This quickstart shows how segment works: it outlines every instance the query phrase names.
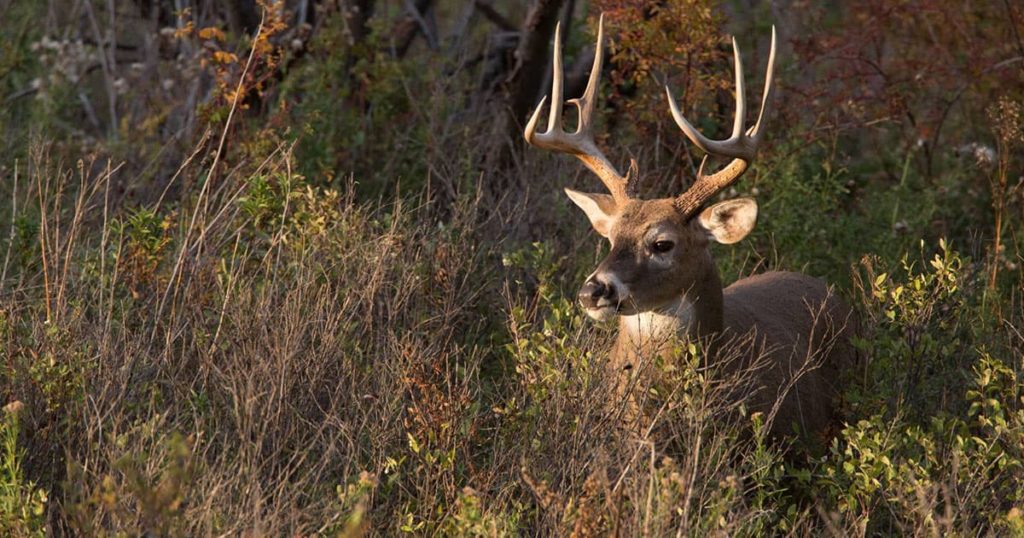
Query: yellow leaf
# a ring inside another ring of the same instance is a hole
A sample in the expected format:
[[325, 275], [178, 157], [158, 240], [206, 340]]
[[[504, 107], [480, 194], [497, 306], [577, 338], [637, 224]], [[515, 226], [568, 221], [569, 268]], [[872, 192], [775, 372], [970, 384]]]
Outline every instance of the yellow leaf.
[[211, 26], [203, 28], [198, 31], [198, 36], [202, 39], [212, 39], [218, 41], [224, 41], [226, 37], [223, 31], [219, 28]]
[[215, 51], [213, 54], [214, 60], [222, 64], [236, 63], [239, 61], [237, 56], [233, 53], [221, 51]]

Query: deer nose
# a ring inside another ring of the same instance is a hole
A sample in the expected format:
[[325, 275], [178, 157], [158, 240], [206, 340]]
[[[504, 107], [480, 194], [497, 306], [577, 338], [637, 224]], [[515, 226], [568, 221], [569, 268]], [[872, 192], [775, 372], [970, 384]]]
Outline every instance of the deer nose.
[[594, 278], [589, 278], [580, 290], [578, 296], [580, 301], [585, 308], [591, 309], [603, 306], [610, 306], [614, 304], [616, 295], [614, 286], [610, 284], [606, 284]]

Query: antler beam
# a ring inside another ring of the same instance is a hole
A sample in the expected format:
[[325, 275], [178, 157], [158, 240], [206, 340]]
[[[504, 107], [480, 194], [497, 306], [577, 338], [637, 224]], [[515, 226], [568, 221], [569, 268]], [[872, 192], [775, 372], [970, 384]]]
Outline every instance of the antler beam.
[[552, 99], [548, 121], [547, 131], [543, 133], [536, 133], [537, 124], [547, 98], [542, 99], [525, 128], [524, 137], [528, 143], [537, 147], [576, 156], [586, 166], [600, 178], [617, 203], [622, 204], [630, 199], [629, 178], [620, 174], [596, 145], [593, 136], [593, 113], [596, 102], [603, 61], [603, 13], [599, 20], [598, 34], [594, 61], [586, 89], [582, 97], [567, 102], [576, 106], [579, 112], [579, 124], [575, 133], [568, 133], [562, 128], [563, 96], [563, 75], [561, 45], [560, 24], [556, 26], [553, 59]]
[[745, 172], [756, 155], [761, 138], [761, 124], [772, 87], [776, 48], [776, 32], [773, 25], [770, 54], [760, 110], [756, 123], [748, 130], [744, 131], [746, 104], [745, 86], [742, 62], [737, 42], [733, 38], [734, 59], [735, 63], [736, 109], [732, 133], [727, 140], [712, 140], [705, 137], [684, 118], [667, 85], [666, 91], [672, 115], [679, 127], [690, 141], [706, 153], [732, 158], [733, 160], [721, 170], [711, 175], [704, 175], [703, 170], [707, 160], [707, 154], [703, 159], [696, 179], [691, 188], [676, 198], [675, 203], [678, 210], [688, 217], [692, 215], [713, 196], [733, 183]]

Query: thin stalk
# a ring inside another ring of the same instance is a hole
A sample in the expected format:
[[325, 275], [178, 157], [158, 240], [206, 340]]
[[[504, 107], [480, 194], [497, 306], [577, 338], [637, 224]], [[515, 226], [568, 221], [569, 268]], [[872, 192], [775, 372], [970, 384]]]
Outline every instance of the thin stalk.
[[15, 231], [17, 211], [17, 201], [19, 170], [19, 162], [15, 160], [14, 168], [13, 187], [11, 198], [11, 204], [12, 208], [8, 242], [2, 272], [0, 272], [0, 287], [5, 283], [12, 249], [15, 237]]

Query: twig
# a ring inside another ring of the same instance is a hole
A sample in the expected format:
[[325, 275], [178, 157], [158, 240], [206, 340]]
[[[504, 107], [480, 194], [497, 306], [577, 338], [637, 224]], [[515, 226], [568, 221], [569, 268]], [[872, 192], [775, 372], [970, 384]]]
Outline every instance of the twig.
[[82, 90], [79, 90], [77, 95], [80, 101], [88, 119], [95, 129], [102, 132], [102, 125], [97, 115], [88, 98]]
[[[41, 85], [30, 85], [32, 86], [15, 91], [15, 92], [4, 97], [4, 104], [9, 104], [16, 100], [36, 94], [41, 90]], [[81, 80], [86, 75], [90, 74], [101, 67], [101, 64], [97, 63], [91, 63], [82, 70], [79, 80]]]
[[[410, 16], [416, 23], [427, 42], [428, 46], [431, 50], [437, 50], [438, 47], [437, 38], [434, 34], [417, 5], [410, 0], [405, 0], [405, 7]], [[427, 9], [429, 9], [429, 4], [426, 4]]]
[[211, 133], [211, 132], [208, 128], [201, 137], [194, 150], [178, 168], [175, 173], [164, 188], [156, 203], [155, 211], [159, 209], [167, 193], [172, 185], [181, 174], [190, 164], [199, 153], [206, 145]]
[[[157, 311], [157, 319], [161, 316], [175, 283], [180, 283], [181, 273], [185, 256], [189, 249], [189, 239], [196, 226], [199, 215], [223, 152], [227, 137], [244, 85], [245, 78], [250, 68], [256, 52], [256, 43], [260, 37], [264, 26], [266, 13], [264, 9], [247, 61], [238, 81], [231, 105], [218, 146], [205, 181], [197, 199], [190, 223], [183, 239], [179, 254]], [[154, 326], [154, 337], [157, 326]]]
[[46, 246], [47, 224], [47, 215], [45, 203], [43, 196], [44, 188], [42, 184], [41, 173], [37, 168], [35, 172], [37, 184], [37, 193], [40, 209], [40, 220], [39, 243], [44, 280], [44, 295], [46, 314], [46, 323], [49, 324], [52, 318], [50, 295], [48, 259]]
[[[100, 276], [99, 281], [101, 284], [106, 281], [106, 264], [108, 243], [110, 230], [109, 223], [109, 205], [110, 183], [112, 174], [110, 161], [108, 158], [104, 184], [103, 204], [102, 223], [100, 245]], [[104, 324], [104, 329], [102, 342], [106, 343], [109, 332], [110, 317], [107, 317]], [[101, 287], [99, 291], [99, 300], [98, 311], [104, 311], [104, 291]]]
[[[116, 141], [118, 121], [116, 106], [117, 93], [114, 87], [112, 59], [107, 57], [106, 47], [101, 45], [99, 48], [100, 52], [99, 56], [101, 65], [103, 69], [110, 117], [109, 133]], [[87, 15], [95, 37], [98, 43], [104, 43], [100, 31], [98, 23], [93, 9], [92, 0], [85, 1]]]
[[12, 208], [8, 242], [2, 272], [0, 272], [0, 288], [6, 280], [7, 271], [15, 236], [15, 228], [17, 212], [18, 171], [19, 171], [17, 158], [14, 164], [14, 169], [13, 188], [11, 196], [11, 200]]
[[25, 97], [30, 96], [38, 92], [40, 88], [37, 86], [31, 86], [17, 91], [5, 97], [4, 102], [6, 105], [18, 99]]
[[1018, 51], [1021, 55], [1024, 55], [1024, 41], [1022, 41], [1020, 33], [1018, 31], [1016, 18], [1013, 10], [1008, 0], [1004, 0], [1003, 2], [1007, 12], [1007, 15], [1011, 22], [1010, 27], [1013, 32], [1015, 38]]
[[501, 14], [485, 0], [474, 0], [474, 6], [486, 19], [494, 24], [504, 31], [509, 32], [519, 32], [519, 27]]

